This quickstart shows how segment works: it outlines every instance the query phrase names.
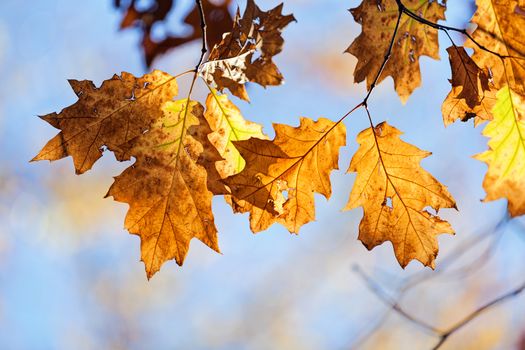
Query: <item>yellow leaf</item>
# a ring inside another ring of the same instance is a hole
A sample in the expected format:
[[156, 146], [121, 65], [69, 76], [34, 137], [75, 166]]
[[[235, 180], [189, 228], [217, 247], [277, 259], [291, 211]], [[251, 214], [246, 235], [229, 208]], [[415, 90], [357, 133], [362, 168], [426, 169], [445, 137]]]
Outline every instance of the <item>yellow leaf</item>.
[[400, 140], [401, 131], [384, 122], [373, 128], [369, 128], [361, 132], [357, 138], [360, 147], [352, 159], [348, 172], [358, 172], [346, 209], [348, 210], [363, 206], [364, 215], [359, 227], [359, 238], [369, 250], [387, 241], [391, 241], [398, 261], [403, 268], [413, 259], [433, 268], [438, 251], [437, 235], [454, 232], [449, 223], [428, 212], [425, 208], [430, 207], [437, 211], [441, 208], [455, 208], [455, 201], [445, 187], [419, 165], [420, 161], [432, 154]]
[[262, 125], [245, 120], [241, 114], [240, 110], [228, 99], [227, 95], [219, 95], [213, 90], [208, 96], [206, 100], [206, 110], [204, 115], [213, 132], [208, 137], [224, 160], [217, 162], [216, 166], [221, 178], [225, 178], [238, 173], [244, 168], [245, 162], [232, 142], [246, 140], [252, 138], [267, 139], [268, 137], [262, 133]]
[[497, 102], [493, 110], [494, 119], [484, 128], [483, 135], [490, 138], [488, 144], [489, 150], [475, 156], [475, 158], [488, 164], [488, 170], [483, 182], [483, 186], [487, 194], [485, 201], [490, 201], [506, 197], [508, 201], [508, 208], [511, 216], [517, 216], [525, 214], [525, 169], [525, 99], [505, 85], [497, 94]]
[[197, 238], [214, 250], [219, 252], [216, 229], [212, 212], [212, 194], [207, 185], [210, 179], [209, 174], [220, 157], [207, 138], [211, 131], [203, 115], [204, 109], [198, 102], [183, 100], [168, 102], [163, 106], [164, 117], [155, 123], [149, 131], [125, 150], [127, 156], [136, 158], [136, 162], [116, 178], [107, 195], [113, 196], [116, 201], [128, 203], [130, 207], [125, 220], [125, 226], [129, 232], [140, 236], [142, 257], [148, 278], [158, 271], [165, 261], [175, 259], [178, 264], [182, 265], [188, 250], [191, 238]]
[[[346, 51], [358, 58], [358, 62], [354, 74], [355, 83], [363, 82], [366, 78], [368, 91], [383, 62], [393, 35], [398, 16], [398, 6], [395, 0], [364, 1], [358, 7], [350, 10], [356, 22], [362, 24], [362, 32]], [[421, 74], [419, 64], [419, 57], [425, 55], [435, 59], [439, 59], [437, 30], [404, 15], [401, 20], [390, 57], [377, 83], [379, 83], [389, 76], [393, 78], [396, 91], [404, 104], [415, 89], [421, 85]], [[416, 0], [407, 0], [402, 2], [408, 9], [430, 21], [435, 22], [445, 19], [445, 7], [436, 1]]]
[[76, 103], [62, 110], [59, 114], [53, 113], [41, 117], [55, 127], [62, 131], [51, 139], [33, 160], [57, 160], [68, 156], [72, 156], [76, 172], [79, 174], [89, 170], [102, 155], [104, 145], [114, 152], [118, 160], [125, 160], [122, 154], [121, 146], [140, 135], [156, 120], [162, 117], [163, 113], [160, 106], [165, 102], [169, 101], [177, 94], [178, 90], [175, 78], [163, 72], [157, 70], [138, 78], [126, 72], [105, 81], [99, 89], [89, 80], [82, 81], [70, 80], [70, 84], [79, 99]]
[[338, 168], [339, 148], [345, 145], [346, 133], [344, 125], [322, 118], [317, 123], [308, 118], [301, 118], [299, 128], [281, 124], [274, 124], [276, 135], [274, 140], [251, 139], [234, 143], [246, 162], [246, 166], [242, 172], [226, 179], [226, 183], [231, 189], [234, 209], [239, 212], [250, 212], [250, 226], [253, 232], [258, 232], [266, 229], [275, 222], [282, 223], [291, 233], [298, 233], [301, 226], [315, 219], [314, 192], [322, 194], [328, 199], [331, 195], [330, 171]]

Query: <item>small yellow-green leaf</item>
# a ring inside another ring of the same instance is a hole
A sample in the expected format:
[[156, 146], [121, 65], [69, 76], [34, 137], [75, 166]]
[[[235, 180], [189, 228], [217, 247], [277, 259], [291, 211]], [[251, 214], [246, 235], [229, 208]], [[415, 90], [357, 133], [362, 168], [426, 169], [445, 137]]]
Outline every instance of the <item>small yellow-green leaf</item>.
[[269, 138], [262, 133], [262, 125], [245, 120], [242, 115], [239, 109], [228, 99], [227, 95], [219, 95], [216, 91], [212, 90], [208, 96], [206, 102], [206, 110], [204, 115], [210, 126], [213, 131], [208, 137], [211, 142], [217, 149], [219, 153], [225, 160], [216, 163], [216, 167], [221, 177], [224, 178], [241, 172], [246, 163], [232, 142], [237, 141], [247, 140], [251, 138], [265, 139]]
[[497, 101], [492, 111], [494, 118], [483, 130], [483, 135], [490, 138], [488, 144], [489, 150], [475, 156], [475, 158], [488, 164], [488, 170], [483, 182], [483, 186], [487, 194], [485, 201], [490, 201], [506, 197], [508, 201], [508, 208], [511, 216], [517, 216], [525, 214], [525, 198], [524, 194], [525, 188], [525, 98], [505, 85], [497, 94]]

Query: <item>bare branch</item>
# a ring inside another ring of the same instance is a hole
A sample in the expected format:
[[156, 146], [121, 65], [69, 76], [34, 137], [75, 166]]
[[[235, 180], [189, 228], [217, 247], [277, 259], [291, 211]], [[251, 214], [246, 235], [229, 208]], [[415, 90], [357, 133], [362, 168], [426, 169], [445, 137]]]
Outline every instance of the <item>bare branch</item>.
[[490, 301], [477, 309], [467, 316], [462, 320], [442, 334], [441, 334], [439, 342], [433, 347], [433, 350], [439, 349], [450, 336], [469, 323], [481, 314], [495, 306], [500, 304], [521, 294], [525, 289], [525, 280], [521, 285], [507, 293]]

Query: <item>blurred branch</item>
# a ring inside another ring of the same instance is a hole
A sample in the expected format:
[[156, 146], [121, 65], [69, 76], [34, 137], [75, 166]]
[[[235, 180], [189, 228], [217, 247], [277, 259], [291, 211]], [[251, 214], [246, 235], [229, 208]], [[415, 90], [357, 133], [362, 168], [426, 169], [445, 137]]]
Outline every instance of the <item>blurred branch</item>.
[[411, 315], [402, 308], [397, 301], [392, 298], [380, 287], [378, 283], [365, 273], [359, 265], [355, 265], [353, 269], [356, 274], [363, 279], [366, 285], [373, 293], [393, 310], [397, 312], [402, 317], [422, 328], [427, 330], [434, 334], [441, 334], [444, 332], [437, 328]]
[[496, 298], [480, 307], [467, 316], [462, 320], [455, 325], [451, 327], [446, 331], [440, 335], [440, 339], [438, 343], [433, 347], [433, 350], [439, 349], [450, 336], [469, 323], [477, 317], [486, 311], [497, 305], [502, 303], [519, 295], [525, 290], [525, 280], [521, 285], [507, 293], [497, 298]]
[[353, 269], [364, 281], [369, 289], [381, 300], [386, 304], [390, 306], [390, 309], [398, 313], [402, 317], [439, 337], [439, 342], [431, 349], [435, 350], [440, 348], [445, 343], [448, 338], [482, 314], [492, 308], [521, 294], [525, 289], [525, 281], [520, 285], [514, 289], [492, 300], [481, 306], [466, 316], [460, 321], [445, 330], [442, 330], [427, 323], [415, 317], [403, 309], [399, 304], [399, 302], [389, 297], [383, 289], [357, 265]]

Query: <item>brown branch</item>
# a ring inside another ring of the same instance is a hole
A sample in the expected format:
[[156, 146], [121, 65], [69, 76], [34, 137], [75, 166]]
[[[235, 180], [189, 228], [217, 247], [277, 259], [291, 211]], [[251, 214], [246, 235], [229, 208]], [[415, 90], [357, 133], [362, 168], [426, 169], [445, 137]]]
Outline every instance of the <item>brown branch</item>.
[[[200, 20], [200, 24], [202, 41], [202, 45], [200, 58], [197, 65], [196, 64], [195, 71], [197, 75], [198, 70], [204, 59], [204, 57], [208, 50], [207, 49], [207, 34], [206, 30], [207, 28], [205, 16], [203, 6], [202, 0], [195, 0], [197, 6], [199, 10]], [[197, 78], [195, 77], [194, 81]]]
[[444, 31], [448, 36], [448, 31], [454, 31], [463, 34], [477, 46], [482, 50], [483, 50], [499, 57], [500, 59], [511, 58], [512, 56], [501, 55], [501, 54], [491, 50], [481, 44], [474, 39], [470, 33], [465, 29], [458, 28], [440, 24], [432, 22], [416, 14], [409, 9], [403, 4], [401, 0], [396, 0], [397, 4], [401, 8], [402, 12], [408, 15], [408, 16], [421, 23], [429, 26], [436, 29]]

